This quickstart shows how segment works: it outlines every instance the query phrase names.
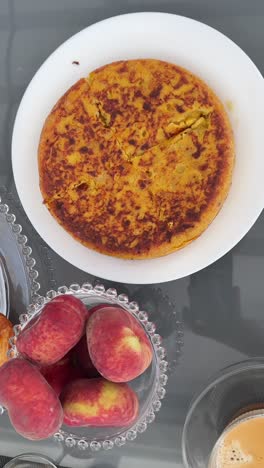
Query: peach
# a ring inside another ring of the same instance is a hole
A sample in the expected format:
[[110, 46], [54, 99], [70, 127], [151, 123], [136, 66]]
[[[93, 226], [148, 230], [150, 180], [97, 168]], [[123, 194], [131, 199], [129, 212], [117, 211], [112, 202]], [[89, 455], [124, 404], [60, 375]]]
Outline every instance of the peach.
[[33, 319], [33, 323], [28, 325], [19, 335], [17, 341], [17, 348], [21, 355], [42, 366], [50, 365], [55, 363], [65, 356], [70, 349], [79, 341], [84, 331], [85, 321], [87, 310], [84, 304], [78, 299], [70, 295], [62, 295], [55, 298], [45, 305], [42, 310], [37, 319]]
[[59, 400], [56, 394], [46, 381], [39, 371], [37, 367], [22, 358], [8, 360], [0, 369], [0, 403], [7, 408], [9, 414], [10, 420], [16, 431], [24, 437], [31, 440], [38, 440], [47, 438], [53, 435], [61, 426], [63, 418], [63, 411]]
[[147, 369], [151, 362], [153, 354], [151, 344], [145, 332], [142, 327], [133, 316], [123, 309], [113, 307], [106, 309], [100, 309], [94, 312], [88, 321], [86, 330], [87, 336], [88, 349], [93, 363], [96, 368], [103, 377], [113, 382], [127, 382], [139, 376]]
[[[96, 305], [92, 307], [93, 308], [87, 310], [87, 319], [89, 319], [95, 311], [105, 308], [104, 309], [108, 308], [112, 308], [113, 306], [113, 304], [105, 303], [106, 304], [101, 303], [101, 304]], [[118, 306], [114, 306], [116, 308], [121, 308]]]
[[138, 414], [138, 408], [139, 406], [137, 397], [134, 391], [126, 384], [118, 384], [110, 382], [102, 378], [94, 379], [80, 379], [68, 385], [62, 395], [61, 399], [64, 412], [64, 423], [70, 426], [114, 426], [119, 427], [131, 425], [135, 420]]
[[88, 349], [86, 335], [84, 335], [81, 339], [71, 351], [71, 354], [72, 360], [77, 369], [82, 369], [85, 377], [94, 377], [99, 376], [99, 374], [97, 370], [94, 366], [91, 360]]
[[71, 351], [59, 361], [56, 363], [49, 366], [45, 366], [40, 368], [40, 372], [45, 378], [49, 385], [54, 389], [55, 393], [59, 396], [66, 385], [70, 382], [79, 378], [86, 376], [86, 373], [79, 367], [74, 366], [72, 359]]

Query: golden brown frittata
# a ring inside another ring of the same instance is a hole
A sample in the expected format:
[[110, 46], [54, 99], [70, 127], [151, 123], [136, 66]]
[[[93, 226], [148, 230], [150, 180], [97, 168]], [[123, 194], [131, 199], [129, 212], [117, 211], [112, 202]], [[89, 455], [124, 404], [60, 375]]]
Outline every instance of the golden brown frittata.
[[186, 245], [201, 234], [216, 216], [227, 195], [231, 181], [234, 158], [234, 147], [231, 127], [221, 102], [206, 84], [189, 72], [173, 64], [157, 60], [148, 59], [115, 62], [100, 68], [91, 73], [88, 78], [79, 80], [58, 102], [49, 115], [42, 131], [39, 148], [39, 163], [40, 185], [45, 203], [51, 213], [68, 232], [85, 245], [106, 254], [132, 259], [157, 257], [170, 253]]

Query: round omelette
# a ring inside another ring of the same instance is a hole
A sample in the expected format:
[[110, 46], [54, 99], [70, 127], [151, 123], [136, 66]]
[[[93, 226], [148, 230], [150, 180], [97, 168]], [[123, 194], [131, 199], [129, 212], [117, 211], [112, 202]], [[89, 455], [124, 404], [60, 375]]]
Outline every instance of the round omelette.
[[47, 118], [41, 135], [38, 154], [40, 186], [44, 201], [50, 212], [72, 236], [86, 246], [105, 254], [131, 259], [142, 259], [163, 256], [183, 247], [199, 236], [210, 224], [220, 209], [226, 197], [230, 186], [234, 161], [234, 146], [232, 130], [225, 110], [219, 99], [205, 83], [186, 70], [174, 64], [152, 59], [138, 59], [111, 63], [94, 71], [73, 85], [57, 103]]

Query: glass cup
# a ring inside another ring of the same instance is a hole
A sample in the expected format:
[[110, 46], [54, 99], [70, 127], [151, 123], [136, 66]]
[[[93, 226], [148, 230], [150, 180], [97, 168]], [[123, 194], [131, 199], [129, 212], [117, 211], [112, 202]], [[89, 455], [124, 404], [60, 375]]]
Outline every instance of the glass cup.
[[221, 371], [202, 391], [193, 401], [188, 412], [183, 431], [182, 446], [184, 464], [186, 468], [215, 468], [213, 450], [219, 438], [235, 424], [241, 422], [241, 418], [246, 417], [262, 417], [264, 413], [264, 358], [247, 360], [228, 367]]
[[9, 461], [4, 467], [5, 468], [56, 468], [56, 466], [49, 460], [43, 456], [42, 455], [30, 454], [24, 454], [16, 457]]

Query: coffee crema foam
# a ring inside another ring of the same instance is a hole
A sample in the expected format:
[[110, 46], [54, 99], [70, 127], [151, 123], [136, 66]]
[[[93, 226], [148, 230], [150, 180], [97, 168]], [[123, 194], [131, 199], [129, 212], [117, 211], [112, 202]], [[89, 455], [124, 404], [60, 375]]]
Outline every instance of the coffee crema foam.
[[237, 468], [241, 466], [248, 465], [252, 463], [253, 459], [252, 455], [246, 454], [243, 450], [238, 440], [234, 440], [228, 445], [224, 442], [220, 444], [217, 453], [216, 464], [216, 468], [233, 468], [233, 467]]
[[209, 468], [264, 468], [264, 416], [253, 417], [255, 416], [243, 420], [241, 417], [227, 429], [215, 446], [209, 464]]

